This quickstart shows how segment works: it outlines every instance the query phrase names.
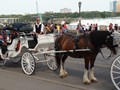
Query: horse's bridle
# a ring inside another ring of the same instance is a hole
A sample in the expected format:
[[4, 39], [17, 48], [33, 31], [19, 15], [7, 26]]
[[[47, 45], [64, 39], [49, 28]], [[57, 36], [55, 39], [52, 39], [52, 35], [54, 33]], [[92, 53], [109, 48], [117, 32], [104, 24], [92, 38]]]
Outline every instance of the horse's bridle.
[[[111, 59], [109, 58], [113, 57], [113, 56], [112, 52], [106, 59], [105, 58], [100, 48], [100, 52], [102, 56], [105, 60]], [[112, 37], [112, 40], [113, 38], [113, 37], [114, 36], [110, 35], [106, 37], [105, 43]], [[114, 48], [119, 46], [116, 44], [114, 45], [109, 46], [110, 48]], [[108, 47], [107, 44], [106, 46]], [[112, 41], [113, 44], [113, 40]]]

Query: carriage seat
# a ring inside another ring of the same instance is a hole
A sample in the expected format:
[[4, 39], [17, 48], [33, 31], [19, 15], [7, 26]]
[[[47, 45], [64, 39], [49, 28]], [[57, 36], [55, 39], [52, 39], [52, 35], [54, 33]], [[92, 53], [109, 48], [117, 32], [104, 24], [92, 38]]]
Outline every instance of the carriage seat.
[[8, 51], [11, 50], [15, 51], [18, 43], [19, 42], [19, 38], [14, 38], [16, 39], [13, 39], [11, 44], [9, 45], [8, 46]]
[[8, 42], [7, 41], [7, 45], [11, 45], [14, 39], [18, 38], [18, 35], [16, 34], [13, 35], [12, 34], [10, 38], [12, 39]]

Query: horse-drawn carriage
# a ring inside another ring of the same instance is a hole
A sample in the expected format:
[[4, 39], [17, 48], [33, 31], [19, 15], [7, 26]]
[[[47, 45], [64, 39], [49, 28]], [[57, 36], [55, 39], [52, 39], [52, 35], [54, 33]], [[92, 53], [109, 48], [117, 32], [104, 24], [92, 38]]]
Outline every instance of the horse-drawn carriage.
[[[112, 36], [114, 39], [114, 44], [111, 42], [113, 42], [111, 38], [111, 34], [108, 33], [110, 32], [102, 31], [102, 33], [97, 33], [97, 35], [99, 38], [95, 38], [96, 35], [93, 32], [93, 36], [91, 36], [90, 40], [95, 39], [92, 43], [88, 41], [88, 37], [79, 37], [81, 38], [78, 43], [78, 45], [80, 45], [80, 49], [78, 49], [74, 50], [74, 38], [70, 35], [63, 35], [59, 37], [55, 40], [55, 38], [56, 38], [54, 34], [48, 34], [38, 35], [37, 38], [33, 35], [31, 34], [27, 34], [23, 32], [19, 32], [19, 33], [18, 37], [13, 40], [11, 44], [6, 47], [8, 47], [8, 51], [3, 55], [0, 49], [0, 52], [1, 58], [5, 60], [4, 65], [6, 61], [7, 60], [11, 60], [16, 63], [21, 62], [22, 69], [25, 74], [30, 75], [35, 71], [36, 62], [47, 62], [48, 67], [52, 70], [56, 70], [58, 66], [60, 69], [60, 77], [66, 77], [68, 74], [65, 69], [64, 66], [65, 58], [66, 60], [67, 56], [76, 57], [78, 58], [83, 57], [85, 60], [85, 72], [83, 78], [83, 83], [88, 84], [90, 84], [90, 82], [97, 82], [97, 80], [94, 75], [94, 62], [97, 55], [99, 51], [99, 47], [100, 49], [102, 45], [106, 45], [109, 49], [115, 53], [114, 48], [117, 47], [113, 45], [116, 44], [120, 44], [116, 41], [120, 41], [120, 40], [118, 37], [120, 36], [116, 35]], [[117, 89], [120, 89], [120, 57], [119, 57], [115, 59], [111, 67], [111, 77], [114, 84]], [[41, 55], [45, 58], [42, 60], [40, 59]], [[89, 71], [89, 63], [90, 65], [90, 73]], [[107, 32], [105, 33], [103, 34], [103, 32]], [[103, 35], [100, 37], [99, 36]], [[119, 40], [117, 40], [118, 38]], [[97, 40], [99, 41], [96, 41]], [[80, 44], [79, 43], [80, 41]], [[90, 49], [91, 48], [93, 49]], [[88, 61], [90, 62], [87, 62]], [[89, 77], [91, 78], [88, 78]]]
[[[54, 51], [54, 41], [55, 39], [54, 34], [48, 34], [38, 35], [37, 37], [34, 35], [30, 33], [25, 33], [25, 31], [19, 30], [14, 30], [14, 28], [12, 28], [6, 27], [8, 28], [4, 28], [6, 29], [1, 31], [4, 31], [4, 35], [6, 35], [6, 40], [5, 40], [7, 44], [6, 43], [7, 49], [6, 51], [3, 55], [2, 51], [3, 52], [1, 48], [0, 50], [1, 62], [0, 64], [3, 65], [5, 64], [7, 60], [11, 60], [15, 63], [17, 63], [21, 62], [22, 69], [25, 74], [29, 75], [33, 74], [33, 73], [35, 70], [36, 62], [46, 62], [48, 66], [51, 70], [53, 70], [57, 69], [57, 66], [55, 61], [54, 54], [48, 51]], [[7, 39], [11, 34], [12, 31], [15, 31], [17, 33], [17, 37], [14, 37], [16, 38], [9, 40], [11, 39]], [[41, 60], [40, 60], [40, 56], [41, 56], [45, 59]]]

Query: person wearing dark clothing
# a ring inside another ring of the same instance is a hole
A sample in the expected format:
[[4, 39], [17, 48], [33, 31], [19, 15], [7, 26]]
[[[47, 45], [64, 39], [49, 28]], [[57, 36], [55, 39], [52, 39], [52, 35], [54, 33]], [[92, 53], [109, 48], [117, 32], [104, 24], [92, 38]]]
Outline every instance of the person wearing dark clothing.
[[118, 24], [115, 24], [114, 29], [117, 30], [118, 30]]
[[37, 43], [38, 42], [37, 39], [38, 36], [36, 35], [41, 34], [39, 35], [43, 34], [44, 30], [44, 25], [40, 22], [40, 18], [37, 18], [36, 21], [35, 25], [34, 23], [33, 31], [34, 35], [33, 33], [34, 39], [34, 41]]

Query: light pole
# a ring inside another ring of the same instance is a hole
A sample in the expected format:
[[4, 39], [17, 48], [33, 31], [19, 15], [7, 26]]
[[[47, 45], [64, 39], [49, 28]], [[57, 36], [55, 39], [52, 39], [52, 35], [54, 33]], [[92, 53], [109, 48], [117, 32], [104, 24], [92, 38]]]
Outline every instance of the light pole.
[[51, 16], [51, 24], [53, 24], [53, 20], [54, 16], [52, 14]]
[[[79, 8], [79, 14], [80, 16], [81, 8], [81, 4], [82, 4], [79, 0], [78, 4]], [[79, 26], [81, 24], [81, 20], [79, 20]]]

